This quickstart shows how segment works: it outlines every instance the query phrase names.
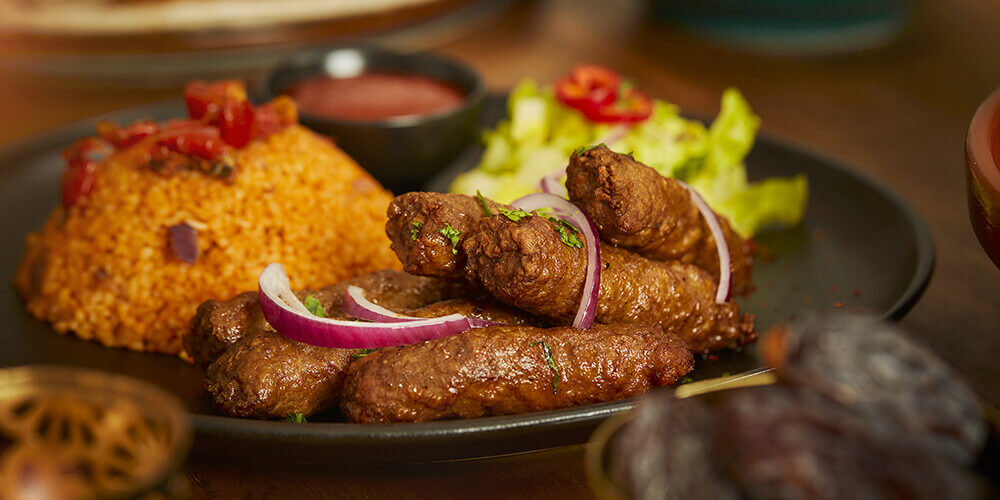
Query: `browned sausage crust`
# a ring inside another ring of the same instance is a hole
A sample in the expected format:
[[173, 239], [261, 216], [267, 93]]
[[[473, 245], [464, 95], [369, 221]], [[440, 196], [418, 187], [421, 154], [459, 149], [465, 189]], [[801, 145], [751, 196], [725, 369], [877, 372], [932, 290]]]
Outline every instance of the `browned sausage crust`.
[[456, 314], [513, 326], [542, 326], [541, 320], [523, 311], [508, 306], [488, 297], [480, 297], [471, 299], [454, 299], [438, 302], [418, 309], [399, 311], [409, 315], [424, 318], [433, 318]]
[[[596, 320], [601, 323], [622, 323], [657, 324], [684, 339], [691, 350], [699, 353], [739, 347], [756, 341], [752, 315], [740, 315], [736, 303], [717, 304], [715, 300], [716, 282], [705, 271], [693, 265], [649, 260], [606, 243], [602, 248], [602, 269]], [[501, 215], [482, 219], [462, 244], [467, 257], [466, 271], [469, 281], [480, 285], [498, 300], [557, 324], [570, 324], [580, 302], [586, 275], [587, 249], [570, 247], [561, 240], [556, 224], [543, 217], [529, 216], [515, 222]]]
[[[663, 176], [653, 169], [635, 160], [631, 156], [616, 153], [602, 145], [571, 156], [567, 171], [566, 185], [570, 198], [595, 224], [603, 240], [633, 251], [653, 260], [675, 260], [696, 265], [706, 270], [717, 280], [719, 275], [719, 258], [714, 238], [688, 191], [677, 181]], [[751, 276], [752, 259], [747, 242], [733, 231], [724, 217], [718, 216], [719, 221], [725, 234], [731, 257], [733, 292], [742, 293], [749, 289]]]
[[472, 330], [458, 335], [412, 345], [380, 349], [357, 360], [350, 366], [341, 401], [341, 409], [349, 421], [366, 423], [411, 422], [525, 413], [622, 399], [643, 394], [652, 387], [673, 384], [693, 368], [694, 359], [681, 340], [657, 327], [630, 325], [596, 325], [587, 331], [570, 328], [492, 327]]
[[207, 370], [206, 387], [217, 407], [225, 414], [236, 417], [281, 418], [298, 413], [308, 416], [336, 404], [342, 387], [347, 367], [358, 350], [322, 348], [290, 340], [275, 332], [261, 331], [244, 337], [228, 348]]
[[[346, 370], [352, 356], [363, 351], [359, 350], [316, 347], [290, 340], [272, 331], [251, 332], [230, 346], [207, 370], [207, 388], [218, 408], [226, 414], [239, 417], [280, 418], [300, 412], [307, 416], [332, 406], [338, 401]], [[396, 309], [418, 317], [434, 318], [456, 313], [512, 325], [538, 325], [535, 318], [490, 299], [454, 299], [439, 302], [411, 311]]]
[[[366, 297], [373, 302], [394, 311], [405, 311], [448, 299], [465, 296], [468, 292], [464, 285], [447, 283], [431, 278], [421, 277], [394, 270], [383, 270], [353, 278], [319, 290], [303, 290], [295, 293], [302, 299], [311, 294], [320, 301], [329, 317], [342, 318], [341, 303], [348, 286], [354, 285], [366, 290]], [[186, 352], [199, 364], [206, 365], [217, 359], [231, 345], [244, 336], [270, 329], [262, 313], [257, 292], [245, 292], [227, 301], [209, 300], [199, 306], [191, 322], [191, 329], [184, 337], [183, 341]]]
[[[398, 257], [405, 271], [413, 274], [460, 281], [464, 276], [464, 256], [461, 251], [461, 242], [478, 219], [484, 215], [482, 204], [477, 198], [464, 195], [426, 192], [413, 192], [398, 196], [390, 204], [387, 211], [386, 233], [391, 241], [391, 247]], [[486, 199], [486, 202], [494, 214], [499, 207], [510, 208]], [[454, 244], [442, 231], [455, 237]]]

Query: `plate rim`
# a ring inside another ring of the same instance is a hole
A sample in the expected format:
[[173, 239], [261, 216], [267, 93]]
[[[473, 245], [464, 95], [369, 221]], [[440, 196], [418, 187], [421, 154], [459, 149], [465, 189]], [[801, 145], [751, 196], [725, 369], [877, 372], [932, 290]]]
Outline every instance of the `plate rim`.
[[[188, 412], [196, 436], [218, 438], [255, 435], [266, 441], [276, 435], [301, 441], [310, 440], [320, 446], [349, 442], [406, 440], [410, 445], [442, 438], [452, 438], [459, 444], [469, 437], [488, 437], [511, 431], [553, 429], [574, 425], [595, 427], [604, 419], [627, 412], [635, 406], [637, 397], [622, 400], [534, 413], [419, 423], [363, 424], [317, 422], [304, 426], [296, 426], [278, 421], [260, 421]], [[761, 132], [756, 140], [795, 154], [813, 158], [819, 163], [868, 187], [899, 210], [913, 234], [916, 249], [915, 268], [906, 288], [895, 302], [881, 314], [882, 318], [897, 321], [907, 314], [920, 299], [931, 281], [935, 267], [936, 253], [932, 235], [926, 222], [905, 198], [872, 174], [831, 156], [782, 137]], [[182, 99], [171, 99], [119, 109], [98, 115], [73, 121], [8, 143], [0, 147], [0, 167], [10, 164], [10, 160], [69, 144], [73, 140], [90, 135], [99, 120], [130, 120], [136, 117], [159, 115], [183, 107]], [[482, 458], [488, 456], [472, 449], [468, 453], [452, 454], [439, 460]], [[400, 458], [376, 461], [382, 463], [408, 463], [416, 461]], [[489, 93], [487, 100], [505, 98], [506, 93]], [[211, 454], [216, 450], [201, 448], [195, 438], [195, 450]], [[556, 445], [573, 444], [565, 441]]]

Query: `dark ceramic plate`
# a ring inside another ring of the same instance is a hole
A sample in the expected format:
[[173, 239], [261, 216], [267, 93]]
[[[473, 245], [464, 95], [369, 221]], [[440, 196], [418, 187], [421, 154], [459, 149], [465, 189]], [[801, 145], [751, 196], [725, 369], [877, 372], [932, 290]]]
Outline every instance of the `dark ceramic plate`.
[[[155, 383], [179, 396], [191, 409], [196, 452], [258, 459], [324, 462], [412, 462], [457, 459], [513, 453], [584, 442], [601, 420], [632, 408], [633, 400], [522, 415], [420, 424], [364, 425], [328, 422], [303, 424], [218, 417], [203, 389], [203, 370], [172, 357], [112, 349], [53, 333], [48, 326], [28, 316], [10, 285], [0, 287], [0, 316], [5, 322], [0, 334], [0, 366], [49, 363], [83, 366], [131, 375]], [[775, 256], [768, 262], [760, 262], [755, 269], [756, 293], [740, 302], [744, 310], [756, 314], [761, 331], [799, 311], [836, 308], [874, 312], [896, 319], [904, 315], [921, 295], [933, 268], [933, 246], [926, 226], [899, 196], [870, 178], [826, 158], [762, 137], [748, 160], [751, 177], [807, 173], [812, 191], [806, 221], [799, 227], [759, 235], [758, 242]], [[97, 118], [67, 126], [0, 151], [0, 211], [6, 214], [0, 226], [8, 236], [0, 245], [0, 281], [10, 283], [22, 253], [24, 235], [39, 228], [58, 200], [58, 184], [63, 165], [58, 151], [76, 138], [92, 134]], [[717, 360], [700, 360], [692, 378], [701, 379], [757, 368], [752, 352], [722, 354]], [[103, 117], [122, 123], [141, 118], [163, 119], [184, 114], [180, 101], [120, 111]], [[444, 188], [451, 177], [473, 165], [480, 152], [473, 147], [428, 187]], [[503, 98], [495, 96], [483, 103], [482, 126], [494, 125], [504, 114]]]

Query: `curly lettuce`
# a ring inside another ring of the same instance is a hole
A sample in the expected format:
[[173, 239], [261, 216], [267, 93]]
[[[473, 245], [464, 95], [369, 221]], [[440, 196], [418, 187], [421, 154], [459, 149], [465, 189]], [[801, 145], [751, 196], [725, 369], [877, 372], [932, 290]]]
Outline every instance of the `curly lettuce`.
[[726, 89], [722, 96], [719, 114], [708, 129], [701, 122], [684, 119], [675, 105], [656, 99], [650, 118], [628, 129], [589, 121], [574, 109], [564, 106], [555, 99], [551, 89], [540, 87], [532, 79], [524, 79], [511, 93], [507, 102], [509, 118], [483, 133], [485, 149], [479, 164], [472, 170], [459, 176], [452, 184], [451, 191], [473, 195], [478, 190], [485, 196], [504, 203], [538, 190], [540, 178], [564, 168], [571, 153], [579, 147], [603, 142], [612, 150], [632, 153], [635, 158], [666, 176], [683, 180], [696, 189], [717, 212], [728, 218], [736, 231], [747, 238], [772, 225], [791, 226], [802, 220], [808, 199], [808, 182], [804, 175], [787, 178], [772, 178], [754, 183], [748, 183], [744, 160], [752, 148], [760, 121], [741, 94], [734, 88]]

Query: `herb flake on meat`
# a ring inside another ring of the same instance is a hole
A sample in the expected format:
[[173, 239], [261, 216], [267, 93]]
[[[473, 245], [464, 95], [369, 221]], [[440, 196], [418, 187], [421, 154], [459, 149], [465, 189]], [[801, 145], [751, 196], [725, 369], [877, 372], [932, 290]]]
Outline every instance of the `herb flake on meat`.
[[484, 213], [486, 217], [492, 217], [493, 215], [492, 211], [490, 210], [484, 197], [478, 189], [476, 192], [478, 199], [482, 206]]
[[521, 209], [515, 209], [511, 210], [502, 208], [498, 208], [498, 211], [512, 221], [517, 222], [524, 218], [530, 217], [534, 214], [528, 212]]
[[377, 350], [376, 348], [363, 348], [358, 352], [351, 355], [351, 358], [355, 360], [364, 357], [373, 352]]
[[288, 415], [285, 420], [291, 423], [307, 423], [307, 420], [301, 411], [297, 413]]
[[541, 346], [543, 357], [550, 369], [554, 373], [553, 380], [553, 393], [557, 393], [558, 389], [558, 384], [560, 380], [561, 376], [559, 369], [555, 362], [549, 345], [543, 341], [537, 341], [530, 344], [530, 348], [540, 344]]
[[604, 143], [594, 145], [586, 146], [582, 146], [576, 149], [573, 154], [574, 156], [578, 156], [584, 153], [600, 146], [604, 146], [606, 147]]
[[453, 254], [457, 254], [457, 245], [459, 241], [459, 236], [462, 232], [452, 227], [451, 228], [450, 223], [443, 228], [439, 231], [443, 236], [451, 241]]
[[328, 317], [324, 307], [322, 306], [321, 302], [312, 295], [308, 295], [304, 301], [304, 305], [309, 312], [315, 316], [322, 318], [326, 318]]
[[560, 236], [561, 241], [568, 246], [575, 248], [583, 248], [584, 244], [577, 234], [580, 231], [567, 221], [551, 217], [548, 219], [555, 224], [555, 229]]
[[422, 225], [422, 223], [417, 221], [412, 221], [410, 228], [410, 236], [413, 241], [418, 240], [418, 236], [420, 228]]

